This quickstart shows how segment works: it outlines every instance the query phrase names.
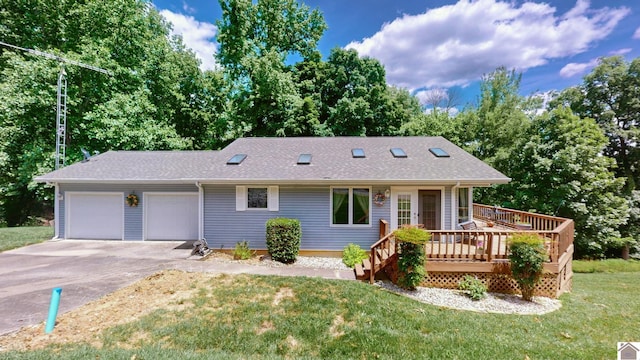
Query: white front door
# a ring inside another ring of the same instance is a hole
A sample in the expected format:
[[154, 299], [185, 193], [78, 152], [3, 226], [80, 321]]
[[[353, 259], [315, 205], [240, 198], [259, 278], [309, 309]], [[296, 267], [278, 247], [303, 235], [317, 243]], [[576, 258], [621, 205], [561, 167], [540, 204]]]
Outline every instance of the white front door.
[[418, 190], [415, 189], [391, 188], [391, 228], [396, 229], [404, 225], [418, 224]]
[[444, 219], [445, 210], [444, 205], [444, 187], [391, 187], [391, 226], [392, 230], [400, 227], [403, 225], [413, 225], [420, 224], [424, 225], [427, 230], [433, 230], [444, 229], [445, 224]]

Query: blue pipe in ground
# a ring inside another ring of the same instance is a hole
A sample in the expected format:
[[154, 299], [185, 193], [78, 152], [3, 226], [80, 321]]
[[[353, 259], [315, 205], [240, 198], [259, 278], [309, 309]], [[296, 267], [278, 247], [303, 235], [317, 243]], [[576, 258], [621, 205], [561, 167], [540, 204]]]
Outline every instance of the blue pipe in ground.
[[51, 299], [49, 310], [48, 317], [46, 324], [45, 333], [50, 333], [53, 331], [55, 324], [59, 305], [62, 288], [58, 287], [53, 289]]

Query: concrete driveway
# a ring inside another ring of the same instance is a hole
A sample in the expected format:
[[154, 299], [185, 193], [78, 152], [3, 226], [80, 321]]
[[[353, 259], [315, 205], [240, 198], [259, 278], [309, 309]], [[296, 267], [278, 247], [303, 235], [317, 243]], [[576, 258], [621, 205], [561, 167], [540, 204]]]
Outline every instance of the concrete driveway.
[[137, 242], [115, 241], [54, 240], [0, 253], [0, 335], [15, 331], [24, 326], [37, 324], [46, 320], [52, 289], [56, 287], [62, 287], [59, 315], [128, 285], [160, 270], [167, 269], [219, 273], [242, 273], [291, 276], [317, 276], [325, 278], [354, 279], [353, 271], [347, 271], [293, 267], [279, 267], [275, 268], [189, 259], [191, 248], [183, 242]]

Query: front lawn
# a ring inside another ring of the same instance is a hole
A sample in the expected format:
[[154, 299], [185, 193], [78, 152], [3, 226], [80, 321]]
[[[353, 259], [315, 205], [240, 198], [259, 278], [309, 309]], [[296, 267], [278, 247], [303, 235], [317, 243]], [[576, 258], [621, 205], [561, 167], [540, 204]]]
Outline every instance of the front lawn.
[[[417, 302], [362, 282], [325, 280], [315, 278], [236, 275], [224, 275], [195, 283], [189, 297], [158, 309], [139, 319], [92, 334], [92, 344], [53, 345], [47, 349], [24, 352], [4, 352], [3, 357], [9, 359], [178, 359], [270, 359], [291, 358], [354, 359], [606, 359], [616, 358], [616, 342], [621, 341], [640, 341], [640, 335], [636, 325], [640, 323], [640, 281], [635, 273], [575, 274], [573, 292], [562, 296], [563, 307], [555, 312], [539, 316], [526, 316], [478, 313], [446, 309]], [[96, 313], [85, 310], [87, 319], [74, 315], [73, 322], [90, 321]], [[118, 312], [118, 308], [104, 308], [100, 311]], [[145, 288], [140, 284], [134, 284], [131, 291]]]
[[54, 231], [53, 227], [45, 226], [36, 226], [34, 227], [20, 227], [0, 228], [0, 252], [9, 250], [41, 242], [51, 239], [54, 235]]

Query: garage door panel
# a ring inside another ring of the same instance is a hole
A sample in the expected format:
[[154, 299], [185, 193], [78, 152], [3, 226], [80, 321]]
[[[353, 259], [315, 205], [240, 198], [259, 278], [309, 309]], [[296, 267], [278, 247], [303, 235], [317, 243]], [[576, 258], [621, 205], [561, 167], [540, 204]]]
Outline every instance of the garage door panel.
[[151, 240], [196, 240], [198, 237], [198, 193], [190, 193], [188, 194], [173, 194], [169, 195], [161, 194], [150, 194], [145, 196], [145, 221], [146, 239]]
[[122, 194], [89, 194], [77, 193], [75, 194], [68, 194], [67, 199], [67, 233], [66, 238], [79, 239], [90, 239], [121, 240], [123, 232], [123, 210], [124, 203]]

